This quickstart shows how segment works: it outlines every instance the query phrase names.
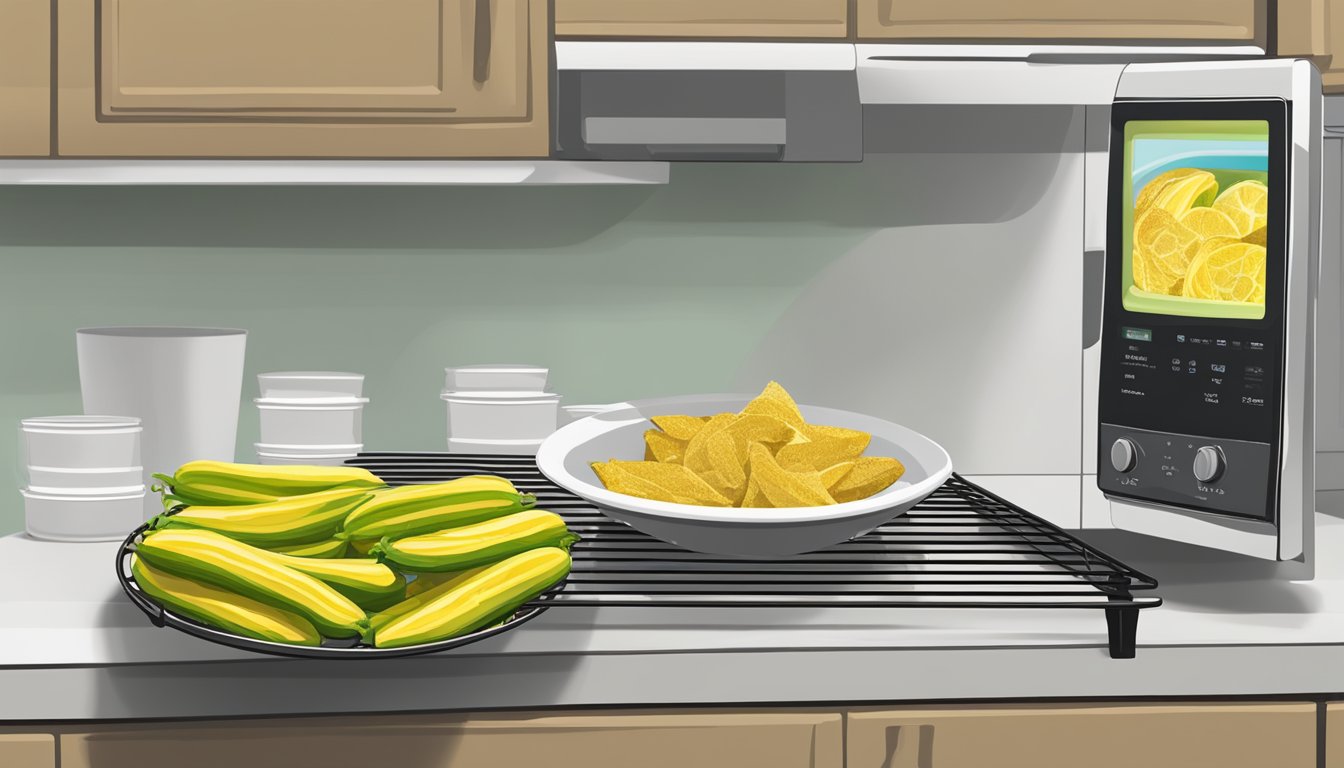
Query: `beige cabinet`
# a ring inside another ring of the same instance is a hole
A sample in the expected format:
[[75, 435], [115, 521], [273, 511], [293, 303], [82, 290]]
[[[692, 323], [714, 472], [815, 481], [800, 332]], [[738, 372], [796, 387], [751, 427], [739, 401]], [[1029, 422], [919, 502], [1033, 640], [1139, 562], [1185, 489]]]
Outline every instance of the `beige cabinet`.
[[61, 768], [140, 768], [158, 765], [189, 765], [195, 768], [288, 768], [292, 766], [413, 766], [417, 768], [510, 768], [533, 765], [561, 768], [734, 768], [749, 766], [780, 768], [842, 768], [842, 717], [837, 713], [711, 712], [633, 712], [562, 715], [504, 714], [481, 716], [382, 716], [244, 721], [210, 724], [116, 726], [61, 735]]
[[1344, 768], [1344, 702], [1331, 702], [1326, 705], [1325, 730], [1325, 745], [1324, 768]]
[[691, 38], [845, 38], [848, 34], [849, 0], [555, 0], [556, 37]]
[[1278, 54], [1285, 56], [1299, 56], [1312, 58], [1321, 70], [1323, 87], [1325, 93], [1344, 93], [1344, 0], [1278, 0]]
[[56, 757], [55, 736], [47, 733], [16, 733], [0, 732], [0, 766], [7, 768], [56, 768]]
[[1313, 768], [1316, 764], [1316, 705], [1312, 703], [1229, 703], [1189, 705], [1086, 705], [985, 707], [941, 707], [915, 710], [854, 711], [849, 714], [846, 735], [848, 768], [983, 768], [988, 765], [997, 768], [1108, 768], [1214, 766], [1221, 768]]
[[544, 156], [548, 154], [549, 5], [544, 0], [72, 0], [57, 0], [59, 153], [64, 156], [347, 157]]
[[1264, 28], [1264, 4], [1255, 0], [1126, 0], [1122, 2], [1100, 2], [1096, 0], [951, 0], [856, 0], [857, 32], [860, 39], [951, 40], [1001, 41], [1005, 40], [1062, 41], [1096, 40], [1113, 41], [1186, 41], [1194, 43], [1260, 43]]
[[43, 156], [50, 154], [51, 76], [51, 0], [0, 0], [0, 157], [15, 156]]

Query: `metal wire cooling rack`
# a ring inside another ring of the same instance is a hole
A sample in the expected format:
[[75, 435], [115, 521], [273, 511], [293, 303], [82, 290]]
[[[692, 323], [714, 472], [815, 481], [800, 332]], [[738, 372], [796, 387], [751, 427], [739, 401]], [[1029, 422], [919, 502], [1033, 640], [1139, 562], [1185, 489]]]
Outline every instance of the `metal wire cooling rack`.
[[439, 482], [471, 474], [494, 474], [510, 479], [520, 491], [537, 495], [537, 506], [559, 513], [582, 539], [572, 550], [573, 566], [565, 589], [546, 602], [547, 606], [783, 607], [1104, 609], [1112, 658], [1134, 657], [1138, 611], [1162, 604], [1157, 596], [1134, 597], [1133, 591], [1154, 589], [1158, 582], [1038, 517], [954, 474], [939, 490], [904, 515], [855, 540], [820, 551], [779, 560], [749, 560], [694, 553], [647, 536], [609, 518], [587, 502], [555, 486], [539, 472], [532, 457], [427, 453], [366, 453], [346, 463], [371, 470], [390, 485]]

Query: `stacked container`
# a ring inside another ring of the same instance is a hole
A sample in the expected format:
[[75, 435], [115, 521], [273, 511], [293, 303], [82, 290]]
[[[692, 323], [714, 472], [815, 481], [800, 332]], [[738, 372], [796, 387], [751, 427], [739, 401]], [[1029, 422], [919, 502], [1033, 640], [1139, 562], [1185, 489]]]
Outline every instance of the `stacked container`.
[[555, 431], [558, 422], [560, 395], [545, 392], [548, 369], [523, 365], [478, 365], [446, 369], [445, 388], [440, 397], [447, 403], [448, 449], [453, 453], [506, 454], [534, 455], [543, 440]]
[[259, 463], [266, 464], [340, 465], [363, 450], [362, 412], [369, 399], [362, 396], [363, 374], [336, 372], [277, 372], [258, 374], [260, 397], [255, 399], [260, 418], [260, 441], [255, 445]]
[[146, 519], [146, 493], [141, 456], [142, 425], [138, 418], [86, 415], [28, 418], [20, 422], [22, 485], [20, 490], [25, 502], [26, 531], [35, 538], [63, 541], [101, 541], [122, 539]]

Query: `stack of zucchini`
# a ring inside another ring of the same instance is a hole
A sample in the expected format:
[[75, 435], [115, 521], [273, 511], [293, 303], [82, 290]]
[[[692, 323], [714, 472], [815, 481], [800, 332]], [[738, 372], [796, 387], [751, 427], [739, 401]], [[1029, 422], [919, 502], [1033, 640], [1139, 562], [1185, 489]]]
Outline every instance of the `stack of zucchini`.
[[159, 476], [169, 511], [153, 519], [134, 548], [130, 570], [141, 590], [169, 609], [210, 626], [250, 638], [315, 647], [326, 638], [356, 638], [379, 649], [437, 642], [497, 624], [563, 579], [570, 570], [569, 548], [578, 538], [557, 514], [533, 508], [536, 498], [520, 492], [505, 478], [480, 474], [437, 484], [390, 488], [368, 471], [352, 467], [265, 466], [199, 461], [185, 464], [172, 476]]

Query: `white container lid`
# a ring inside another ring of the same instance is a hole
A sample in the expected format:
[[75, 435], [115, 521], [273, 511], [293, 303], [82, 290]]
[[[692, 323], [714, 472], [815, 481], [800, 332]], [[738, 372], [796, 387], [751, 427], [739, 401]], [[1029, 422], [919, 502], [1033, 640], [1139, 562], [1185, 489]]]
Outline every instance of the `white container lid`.
[[60, 416], [23, 418], [20, 422], [22, 431], [36, 433], [91, 434], [118, 434], [144, 431], [140, 419], [136, 417], [89, 415], [68, 415]]
[[468, 390], [475, 391], [541, 391], [545, 386], [550, 369], [544, 367], [521, 364], [483, 364], [445, 368], [445, 390], [460, 391]]
[[357, 397], [361, 395], [365, 376], [361, 374], [348, 372], [302, 371], [259, 373], [257, 377], [262, 398], [313, 397]]
[[472, 403], [495, 405], [512, 405], [558, 403], [562, 396], [554, 393], [520, 391], [443, 391], [440, 396], [443, 400], [451, 402]]

